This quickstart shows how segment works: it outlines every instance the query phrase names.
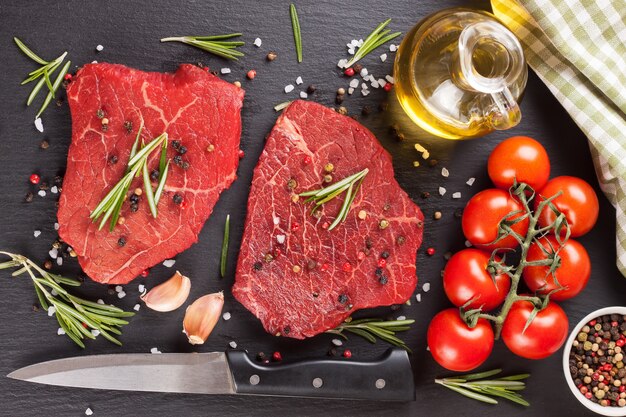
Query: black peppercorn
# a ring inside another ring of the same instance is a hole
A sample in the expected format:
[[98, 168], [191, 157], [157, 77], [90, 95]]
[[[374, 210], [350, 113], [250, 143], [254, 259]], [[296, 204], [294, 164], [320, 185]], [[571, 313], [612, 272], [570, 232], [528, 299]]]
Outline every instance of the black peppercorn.
[[181, 154], [185, 154], [187, 152], [187, 148], [184, 146], [180, 146], [178, 150], [179, 153]]
[[380, 284], [384, 285], [387, 284], [388, 280], [389, 279], [385, 276], [383, 275], [379, 277], [379, 280]]
[[253, 264], [253, 269], [256, 271], [258, 271], [262, 270], [263, 265], [262, 262], [258, 261]]
[[348, 299], [348, 296], [344, 294], [340, 294], [338, 298], [339, 303], [343, 304], [347, 303]]
[[173, 149], [178, 150], [180, 148], [181, 144], [182, 143], [178, 140], [174, 140], [173, 142], [172, 140], [172, 148], [175, 148]]
[[118, 161], [118, 157], [115, 155], [111, 155], [108, 160], [110, 164], [116, 164]]
[[125, 237], [120, 237], [117, 242], [118, 246], [123, 247], [125, 246], [126, 242], [126, 241]]
[[176, 193], [173, 197], [173, 201], [174, 203], [179, 205], [183, 202], [183, 198], [180, 194]]
[[136, 203], [132, 203], [130, 206], [131, 212], [137, 212], [138, 210], [138, 204]]
[[383, 251], [380, 256], [381, 258], [385, 259], [389, 258], [390, 255], [388, 251]]
[[159, 170], [155, 169], [153, 169], [150, 174], [150, 179], [154, 181], [157, 181], [159, 178], [160, 174]]
[[130, 197], [129, 199], [132, 204], [137, 204], [139, 201], [139, 197], [138, 195], [133, 193]]
[[183, 161], [181, 156], [179, 155], [175, 155], [173, 159], [174, 164], [178, 166], [181, 166]]

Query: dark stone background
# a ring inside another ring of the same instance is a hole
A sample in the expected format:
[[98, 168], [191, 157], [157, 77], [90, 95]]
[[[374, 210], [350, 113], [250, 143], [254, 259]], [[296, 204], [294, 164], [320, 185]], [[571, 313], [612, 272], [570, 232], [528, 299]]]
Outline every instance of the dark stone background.
[[[242, 147], [246, 154], [239, 167], [239, 179], [223, 195], [202, 232], [199, 243], [177, 257], [176, 267], [194, 280], [190, 301], [205, 293], [226, 290], [225, 310], [232, 313], [231, 321], [221, 322], [206, 344], [194, 350], [180, 332], [184, 308], [165, 315], [143, 308], [124, 330], [122, 349], [100, 338], [82, 351], [56, 332], [58, 325], [43, 312], [30, 311], [36, 297], [26, 276], [13, 279], [5, 272], [0, 279], [0, 376], [31, 363], [76, 355], [124, 352], [147, 352], [154, 346], [165, 352], [225, 350], [232, 339], [251, 352], [280, 350], [286, 359], [326, 355], [332, 337], [323, 335], [303, 342], [266, 335], [259, 322], [230, 296], [252, 170], [276, 117], [273, 105], [296, 96], [283, 94], [283, 87], [299, 76], [319, 89], [312, 99], [333, 106], [336, 88], [348, 85], [335, 63], [346, 55], [345, 44], [354, 38], [363, 37], [384, 18], [393, 17], [391, 28], [405, 32], [425, 15], [447, 6], [466, 5], [488, 8], [488, 1], [423, 0], [365, 1], [298, 1], [304, 48], [304, 63], [296, 63], [287, 1], [75, 1], [4, 1], [0, 6], [0, 49], [2, 53], [0, 121], [0, 248], [27, 255], [42, 263], [55, 237], [55, 198], [49, 195], [24, 204], [24, 195], [34, 188], [27, 182], [30, 174], [37, 171], [46, 182], [63, 171], [71, 133], [68, 105], [50, 106], [43, 116], [45, 133], [36, 132], [32, 122], [36, 108], [25, 109], [24, 102], [31, 89], [18, 84], [34, 66], [14, 45], [11, 37], [18, 36], [44, 58], [58, 56], [65, 47], [75, 66], [95, 60], [120, 63], [143, 70], [172, 71], [182, 62], [202, 62], [216, 69], [229, 66], [233, 73], [223, 77], [230, 81], [241, 80], [247, 93], [243, 113]], [[531, 74], [522, 108], [523, 122], [510, 132], [499, 132], [474, 141], [454, 142], [436, 139], [411, 126], [389, 94], [389, 111], [359, 118], [393, 155], [397, 179], [413, 199], [421, 205], [426, 217], [424, 244], [416, 262], [420, 283], [431, 282], [431, 290], [421, 300], [392, 314], [417, 319], [411, 331], [401, 335], [415, 352], [412, 357], [418, 402], [405, 404], [365, 402], [91, 391], [42, 386], [0, 378], [0, 416], [80, 416], [90, 406], [97, 415], [172, 416], [210, 415], [231, 416], [265, 415], [392, 416], [405, 415], [446, 416], [517, 416], [589, 415], [570, 393], [563, 376], [560, 352], [541, 362], [515, 358], [500, 341], [483, 369], [502, 367], [506, 373], [532, 372], [525, 396], [532, 404], [529, 410], [504, 402], [497, 406], [482, 405], [433, 384], [434, 377], [450, 374], [432, 360], [425, 346], [426, 327], [434, 314], [448, 305], [440, 280], [444, 252], [462, 249], [464, 240], [454, 211], [462, 208], [471, 194], [490, 185], [486, 172], [486, 156], [499, 141], [513, 134], [531, 135], [543, 143], [551, 156], [553, 175], [575, 174], [597, 186], [586, 138], [535, 75]], [[600, 217], [595, 229], [580, 240], [587, 247], [593, 263], [591, 282], [579, 298], [563, 303], [572, 325], [596, 308], [623, 303], [626, 283], [615, 267], [614, 210], [602, 195]], [[246, 57], [236, 63], [227, 62], [185, 45], [158, 43], [162, 36], [223, 33], [244, 31]], [[132, 309], [138, 298], [137, 284], [155, 285], [173, 272], [159, 265], [147, 279], [138, 279], [126, 287], [127, 297], [120, 302], [103, 287], [87, 281], [79, 291]], [[231, 213], [231, 240], [227, 278], [220, 280], [218, 274], [222, 227], [227, 213]], [[365, 97], [355, 94], [343, 104], [357, 115], [365, 104], [374, 109], [388, 97], [381, 89]], [[386, 349], [383, 343], [372, 345], [353, 336], [347, 344], [357, 358], [374, 357]], [[440, 164], [436, 167], [413, 167], [415, 140], [427, 146]], [[378, 58], [382, 49], [362, 62], [372, 72], [381, 76], [391, 72], [393, 53], [384, 64]], [[389, 132], [389, 125], [397, 121], [403, 126], [408, 140], [398, 144]], [[70, 275], [79, 274], [77, 264], [72, 260], [60, 269]], [[278, 52], [277, 60], [268, 64], [264, 57], [270, 49]], [[258, 70], [255, 81], [245, 81], [245, 73], [252, 68]], [[50, 148], [42, 151], [38, 145], [43, 138], [50, 140]], [[423, 249], [432, 246], [438, 251], [434, 257], [426, 256]], [[449, 190], [443, 199], [436, 194], [440, 184]], [[434, 211], [441, 210], [444, 218], [436, 222], [431, 220]], [[264, 40], [261, 49], [251, 45], [257, 36]], [[444, 165], [451, 173], [446, 180], [439, 174]], [[462, 191], [461, 200], [451, 200], [452, 191]], [[471, 189], [464, 183], [469, 177], [478, 178]], [[425, 201], [419, 197], [424, 190], [434, 195]], [[97, 44], [104, 44], [104, 52], [94, 51]], [[35, 229], [43, 230], [39, 238], [32, 237]]]

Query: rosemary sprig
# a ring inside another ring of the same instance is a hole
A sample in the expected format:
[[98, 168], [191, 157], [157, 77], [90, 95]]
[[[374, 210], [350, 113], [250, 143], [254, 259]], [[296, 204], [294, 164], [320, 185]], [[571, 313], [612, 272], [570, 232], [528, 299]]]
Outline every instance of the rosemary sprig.
[[473, 399], [491, 404], [496, 404], [499, 402], [492, 397], [500, 397], [524, 406], [530, 405], [517, 391], [525, 390], [525, 383], [522, 381], [530, 376], [529, 374], [521, 374], [491, 379], [486, 379], [500, 373], [502, 369], [494, 369], [494, 370], [439, 379], [435, 379], [435, 383], [442, 385], [465, 396]]
[[282, 110], [288, 106], [293, 101], [286, 101], [281, 103], [280, 103], [274, 106], [274, 110], [277, 112], [281, 111]]
[[227, 258], [229, 239], [230, 219], [230, 215], [227, 215], [225, 223], [225, 227], [224, 231], [223, 242], [221, 252], [220, 273], [222, 278], [225, 276], [227, 263]]
[[0, 269], [18, 268], [11, 276], [17, 276], [26, 272], [31, 278], [38, 298], [42, 308], [50, 311], [53, 306], [55, 316], [60, 326], [64, 330], [66, 335], [82, 348], [86, 347], [83, 342], [84, 338], [95, 339], [98, 333], [113, 343], [121, 346], [121, 342], [111, 334], [121, 335], [120, 327], [129, 323], [124, 318], [133, 316], [134, 312], [127, 312], [119, 308], [110, 305], [95, 303], [70, 294], [64, 287], [69, 286], [81, 286], [79, 281], [48, 272], [38, 266], [25, 256], [1, 251], [0, 254], [8, 256], [12, 259], [0, 264]]
[[[163, 149], [167, 148], [168, 137], [167, 133], [163, 133], [143, 147], [137, 152], [138, 144], [143, 126], [142, 124], [138, 131], [136, 139], [131, 151], [127, 169], [125, 174], [96, 207], [91, 213], [90, 217], [94, 222], [100, 219], [99, 230], [104, 226], [110, 217], [110, 231], [112, 231], [117, 223], [122, 205], [132, 182], [134, 178], [140, 174], [140, 169], [143, 175], [143, 179], [146, 196], [153, 217], [157, 218], [157, 205], [162, 192], [167, 177], [169, 165], [169, 161], [164, 162], [166, 157]], [[155, 194], [153, 191], [148, 171], [147, 162], [149, 155], [160, 146], [162, 146], [161, 156], [159, 166], [166, 166], [163, 170], [159, 172], [159, 182]]]
[[351, 320], [349, 319], [334, 329], [325, 332], [335, 334], [347, 339], [347, 337], [343, 332], [349, 332], [362, 337], [372, 343], [376, 343], [376, 337], [391, 344], [411, 352], [406, 343], [394, 335], [397, 332], [405, 331], [410, 329], [410, 325], [414, 323], [413, 319], [403, 320], [397, 320], [385, 321], [373, 318]]
[[71, 61], [66, 62], [53, 83], [50, 78], [55, 72], [67, 56], [67, 51], [52, 61], [47, 61], [41, 58], [29, 48], [18, 38], [14, 36], [14, 41], [18, 47], [24, 54], [35, 62], [41, 65], [41, 67], [29, 73], [27, 78], [21, 82], [21, 86], [39, 79], [28, 96], [26, 104], [30, 106], [44, 85], [48, 88], [48, 92], [35, 118], [38, 118], [48, 106], [54, 97], [57, 91], [69, 69]]
[[297, 56], [297, 60], [300, 64], [302, 61], [302, 47], [301, 32], [299, 20], [296, 7], [293, 3], [290, 6], [290, 12], [294, 39]]
[[383, 30], [391, 21], [391, 19], [387, 19], [376, 27], [368, 36], [353, 56], [346, 65], [346, 67], [350, 67], [358, 61], [383, 44], [401, 35], [401, 32], [389, 33], [392, 32], [388, 29]]
[[310, 191], [299, 194], [302, 197], [310, 197], [304, 202], [307, 203], [313, 201], [315, 204], [311, 213], [312, 214], [324, 204], [341, 194], [346, 192], [343, 204], [337, 216], [328, 229], [330, 231], [346, 219], [353, 201], [364, 178], [370, 170], [366, 167], [365, 169], [338, 182], [322, 189]]
[[245, 44], [241, 41], [222, 41], [225, 39], [241, 36], [241, 33], [233, 33], [231, 34], [208, 36], [193, 36], [171, 37], [164, 38], [159, 41], [164, 42], [181, 42], [196, 47], [205, 51], [227, 59], [236, 60], [240, 57], [244, 56], [244, 54], [236, 49], [236, 48]]

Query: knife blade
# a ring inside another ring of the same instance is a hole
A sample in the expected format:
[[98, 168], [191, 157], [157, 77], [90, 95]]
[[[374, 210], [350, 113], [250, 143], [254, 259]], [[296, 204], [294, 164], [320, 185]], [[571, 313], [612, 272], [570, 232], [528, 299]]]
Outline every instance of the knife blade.
[[415, 401], [415, 391], [412, 370], [406, 350], [390, 349], [379, 358], [371, 361], [359, 361], [336, 358], [308, 359], [302, 361], [261, 364], [252, 360], [245, 351], [237, 350], [206, 353], [120, 354], [83, 356], [42, 362], [19, 369], [9, 374], [9, 378], [37, 383], [70, 387], [115, 390], [207, 394], [234, 394], [392, 401]]

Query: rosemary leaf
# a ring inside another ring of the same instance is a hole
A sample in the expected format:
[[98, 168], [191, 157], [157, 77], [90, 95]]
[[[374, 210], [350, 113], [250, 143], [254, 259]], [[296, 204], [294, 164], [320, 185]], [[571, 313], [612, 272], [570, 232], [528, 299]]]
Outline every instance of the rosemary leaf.
[[391, 344], [402, 348], [410, 352], [412, 352], [405, 343], [395, 335], [394, 327], [399, 327], [404, 329], [408, 329], [408, 325], [413, 324], [415, 320], [387, 321], [371, 318], [359, 319], [344, 323], [333, 329], [326, 332], [341, 336], [347, 339], [343, 332], [349, 332], [355, 334], [364, 338], [374, 344], [377, 338]]
[[474, 373], [463, 375], [457, 376], [453, 379], [461, 379], [465, 381], [469, 381], [486, 378], [496, 375], [502, 371], [501, 369], [493, 369], [495, 370], [486, 371], [484, 372]]
[[42, 65], [46, 65], [50, 62], [45, 61], [36, 54], [22, 42], [19, 38], [15, 37], [14, 36], [14, 41], [23, 53], [34, 61]]
[[157, 217], [157, 209], [154, 195], [147, 165], [147, 160], [142, 165], [142, 170], [144, 186], [146, 196], [152, 216], [155, 218]]
[[168, 174], [170, 163], [170, 161], [167, 161], [162, 171], [160, 171], [160, 177], [158, 185], [155, 193], [154, 196], [155, 203], [158, 204], [159, 201], [163, 191]]
[[229, 239], [230, 219], [230, 215], [227, 215], [225, 223], [224, 234], [222, 248], [221, 252], [220, 273], [222, 278], [225, 276], [227, 263], [227, 259]]
[[290, 6], [290, 12], [294, 39], [298, 63], [302, 63], [302, 47], [301, 32], [299, 20], [296, 7], [293, 3]]
[[390, 18], [381, 23], [370, 33], [356, 52], [346, 65], [348, 68], [377, 48], [383, 44], [401, 35], [401, 32], [389, 33], [389, 30], [382, 30], [391, 22]]
[[491, 404], [498, 404], [497, 400], [487, 396], [471, 391], [467, 389], [452, 385], [443, 384], [445, 387], [457, 392], [467, 397], [480, 401]]
[[277, 112], [281, 111], [282, 110], [288, 106], [291, 102], [292, 101], [287, 101], [280, 103], [274, 106], [274, 110]]
[[235, 60], [244, 55], [241, 51], [236, 50], [237, 47], [244, 45], [244, 42], [238, 41], [221, 41], [224, 39], [228, 39], [243, 35], [240, 33], [232, 33], [232, 34], [209, 36], [187, 36], [162, 38], [160, 42], [179, 42], [187, 44], [227, 59]]
[[51, 101], [53, 97], [53, 93], [57, 90], [61, 83], [65, 75], [68, 71], [72, 61], [67, 61], [56, 78], [51, 90], [46, 97], [41, 107], [35, 117], [38, 118], [48, 106]]
[[523, 374], [513, 375], [511, 376], [499, 378], [500, 380], [504, 380], [513, 381], [526, 379], [530, 377], [530, 374], [527, 373]]

